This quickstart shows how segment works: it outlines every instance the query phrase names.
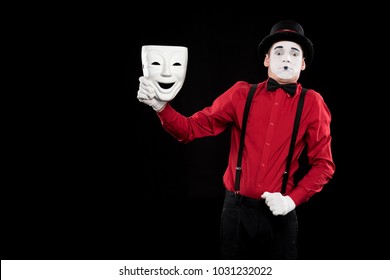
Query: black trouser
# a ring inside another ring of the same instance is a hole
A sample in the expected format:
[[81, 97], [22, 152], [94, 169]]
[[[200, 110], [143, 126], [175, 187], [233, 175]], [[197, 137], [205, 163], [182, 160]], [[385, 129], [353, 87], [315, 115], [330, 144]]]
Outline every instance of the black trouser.
[[266, 204], [264, 200], [257, 200], [241, 196], [235, 196], [233, 192], [226, 191], [222, 213], [220, 234], [221, 240], [221, 259], [297, 259], [298, 251], [297, 245], [298, 223], [296, 212], [294, 210], [284, 216], [274, 216]]

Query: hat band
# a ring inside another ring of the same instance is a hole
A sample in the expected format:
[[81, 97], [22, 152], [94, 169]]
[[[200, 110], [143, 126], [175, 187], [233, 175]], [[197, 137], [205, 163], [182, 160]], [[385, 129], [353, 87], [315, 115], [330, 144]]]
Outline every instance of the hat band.
[[297, 33], [297, 31], [289, 29], [282, 29], [278, 30], [274, 33], [285, 32], [292, 32]]

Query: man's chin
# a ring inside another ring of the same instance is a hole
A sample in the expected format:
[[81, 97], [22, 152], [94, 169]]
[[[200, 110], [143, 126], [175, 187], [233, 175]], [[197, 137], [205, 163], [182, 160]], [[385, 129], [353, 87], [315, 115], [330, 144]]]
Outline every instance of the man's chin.
[[281, 79], [286, 80], [288, 80], [292, 79], [296, 76], [293, 73], [289, 72], [288, 73], [284, 72], [282, 73], [275, 74]]

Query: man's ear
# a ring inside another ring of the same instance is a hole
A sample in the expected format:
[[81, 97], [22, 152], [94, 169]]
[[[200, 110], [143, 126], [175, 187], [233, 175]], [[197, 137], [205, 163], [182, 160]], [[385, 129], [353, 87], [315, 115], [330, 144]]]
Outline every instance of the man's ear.
[[264, 66], [267, 67], [271, 66], [270, 65], [269, 58], [268, 54], [265, 54], [264, 62]]
[[302, 60], [301, 71], [305, 70], [306, 66], [305, 59]]

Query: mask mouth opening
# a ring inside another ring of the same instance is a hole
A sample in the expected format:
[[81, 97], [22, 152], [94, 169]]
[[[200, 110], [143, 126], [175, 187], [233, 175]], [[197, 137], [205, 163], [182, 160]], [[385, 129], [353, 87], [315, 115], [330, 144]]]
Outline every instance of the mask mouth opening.
[[175, 83], [164, 83], [158, 82], [158, 85], [163, 89], [169, 89], [173, 87]]

